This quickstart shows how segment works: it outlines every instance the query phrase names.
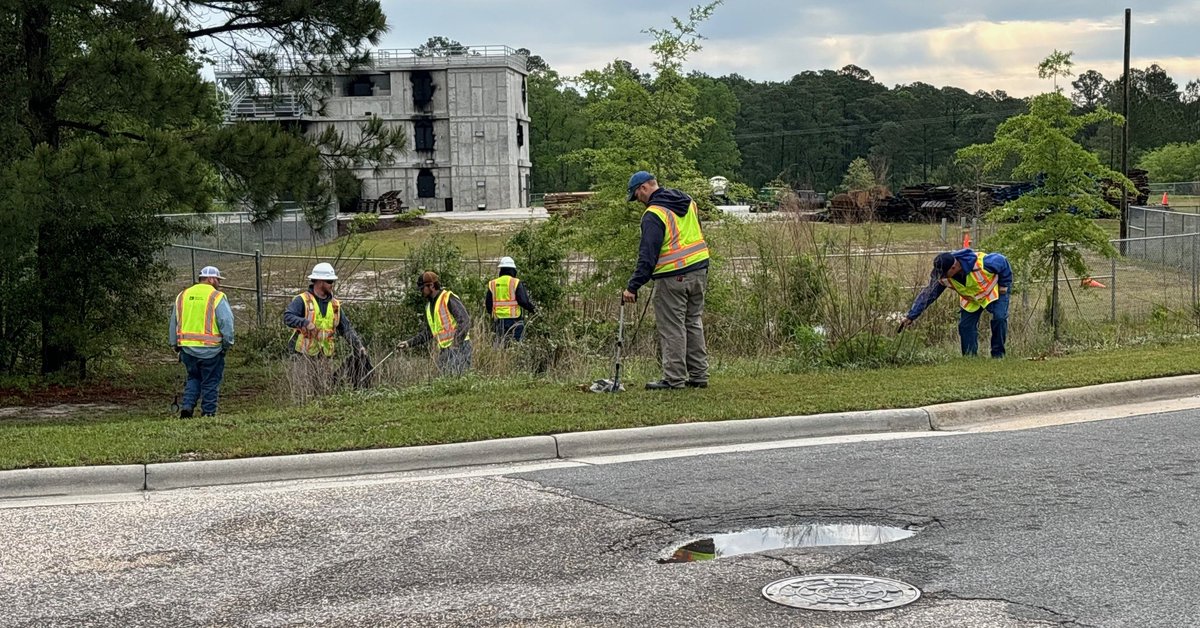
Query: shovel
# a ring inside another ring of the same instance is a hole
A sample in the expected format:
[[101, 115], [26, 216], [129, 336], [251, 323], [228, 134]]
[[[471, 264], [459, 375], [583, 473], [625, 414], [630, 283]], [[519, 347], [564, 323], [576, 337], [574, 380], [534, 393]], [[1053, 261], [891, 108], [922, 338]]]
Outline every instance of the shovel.
[[622, 366], [621, 361], [621, 355], [624, 337], [623, 334], [625, 319], [625, 305], [623, 299], [620, 308], [618, 327], [617, 340], [615, 349], [614, 368], [614, 376], [611, 380], [607, 379], [601, 379], [594, 381], [589, 390], [596, 393], [602, 393], [607, 392], [612, 393], [619, 392], [623, 392], [625, 389], [621, 381]]

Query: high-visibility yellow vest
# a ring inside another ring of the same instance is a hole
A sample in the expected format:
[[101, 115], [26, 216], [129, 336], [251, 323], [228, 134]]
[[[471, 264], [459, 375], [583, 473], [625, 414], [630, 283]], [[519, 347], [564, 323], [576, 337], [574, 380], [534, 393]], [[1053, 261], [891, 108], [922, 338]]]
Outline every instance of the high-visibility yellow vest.
[[682, 269], [708, 259], [710, 255], [700, 227], [696, 205], [693, 200], [684, 217], [678, 218], [672, 210], [653, 205], [648, 206], [646, 211], [654, 214], [662, 220], [666, 228], [663, 244], [652, 276]]
[[[451, 315], [448, 305], [450, 297], [455, 295], [444, 289], [434, 301], [426, 303], [426, 317], [429, 328], [440, 349], [449, 348], [453, 343], [458, 326], [456, 319]], [[463, 340], [469, 340], [469, 334]]]
[[298, 329], [296, 334], [295, 349], [299, 353], [311, 356], [321, 355], [328, 357], [333, 356], [336, 330], [340, 322], [340, 303], [335, 297], [331, 299], [322, 315], [316, 296], [309, 292], [299, 294], [305, 305], [304, 323], [313, 323], [314, 329], [310, 331], [305, 328]]
[[175, 304], [177, 345], [187, 347], [213, 347], [222, 345], [222, 335], [216, 320], [216, 308], [226, 298], [224, 293], [206, 283], [198, 283], [178, 293]]
[[503, 319], [519, 318], [523, 312], [517, 301], [516, 295], [519, 281], [516, 277], [502, 275], [490, 281], [488, 287], [492, 297], [492, 314], [494, 318]]
[[953, 288], [960, 296], [960, 306], [968, 312], [974, 312], [985, 307], [999, 298], [998, 275], [984, 270], [983, 263], [985, 252], [976, 252], [977, 258], [973, 269], [967, 274], [965, 285], [953, 279], [943, 279], [943, 284]]

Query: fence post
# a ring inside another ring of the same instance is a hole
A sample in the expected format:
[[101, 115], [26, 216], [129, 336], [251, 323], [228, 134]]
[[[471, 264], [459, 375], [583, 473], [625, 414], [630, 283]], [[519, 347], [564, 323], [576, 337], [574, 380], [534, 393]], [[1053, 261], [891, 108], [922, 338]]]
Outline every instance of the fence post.
[[[191, 259], [191, 277], [193, 281], [198, 276], [196, 270], [195, 250], [196, 249], [192, 248], [189, 250]], [[190, 243], [193, 248], [195, 245], [195, 235], [194, 230], [190, 235]]]
[[261, 267], [262, 257], [261, 250], [255, 249], [255, 281], [256, 303], [257, 321], [260, 328], [264, 322], [264, 311], [263, 294], [262, 271]]
[[1197, 312], [1197, 305], [1200, 300], [1200, 277], [1197, 270], [1197, 236], [1194, 232], [1191, 238], [1192, 248], [1191, 270], [1192, 288], [1192, 301], [1189, 308], [1195, 315]]
[[1111, 321], [1115, 323], [1117, 319], [1117, 272], [1118, 268], [1116, 256], [1111, 261], [1111, 279], [1110, 284], [1111, 306], [1110, 315]]
[[941, 220], [941, 231], [940, 229], [941, 240], [944, 245], [947, 241], [948, 235], [948, 219], [944, 217]]
[[1022, 309], [1027, 312], [1029, 307], [1029, 292], [1031, 288], [1028, 275], [1028, 270], [1027, 268], [1022, 271]]
[[972, 218], [972, 227], [971, 225], [972, 237], [971, 241], [972, 245], [972, 248], [977, 248], [979, 239], [978, 226], [978, 218]]

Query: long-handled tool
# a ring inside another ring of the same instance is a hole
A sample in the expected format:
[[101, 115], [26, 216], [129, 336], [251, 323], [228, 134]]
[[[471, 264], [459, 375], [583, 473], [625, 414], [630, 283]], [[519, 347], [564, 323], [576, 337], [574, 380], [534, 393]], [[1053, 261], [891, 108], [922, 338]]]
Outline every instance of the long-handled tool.
[[399, 349], [394, 349], [386, 355], [377, 363], [371, 364], [368, 356], [364, 356], [370, 366], [368, 370], [358, 379], [355, 388], [362, 388], [372, 374], [384, 363], [392, 357]]
[[[175, 389], [172, 403], [170, 407], [172, 415], [176, 417], [180, 417], [181, 407], [181, 390], [186, 384], [186, 369], [182, 378], [177, 378], [178, 384]], [[182, 360], [181, 353], [177, 351], [177, 360], [182, 366]]]
[[614, 376], [611, 380], [605, 379], [596, 380], [590, 387], [590, 392], [621, 392], [625, 390], [621, 380], [622, 369], [621, 356], [624, 339], [625, 309], [624, 301], [622, 300], [620, 308], [614, 360]]

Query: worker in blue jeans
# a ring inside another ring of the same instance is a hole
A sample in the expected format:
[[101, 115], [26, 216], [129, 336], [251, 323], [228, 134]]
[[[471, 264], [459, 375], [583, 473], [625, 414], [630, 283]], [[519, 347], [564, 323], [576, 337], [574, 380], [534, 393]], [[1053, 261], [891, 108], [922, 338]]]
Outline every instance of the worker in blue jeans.
[[234, 342], [234, 323], [233, 314], [224, 293], [219, 290], [223, 278], [216, 267], [206, 266], [200, 271], [196, 284], [182, 291], [177, 295], [171, 314], [169, 333], [170, 342], [187, 371], [180, 413], [181, 418], [192, 418], [198, 401], [203, 416], [215, 416], [218, 404], [219, 388], [223, 378], [226, 351]]
[[952, 288], [960, 297], [960, 315], [958, 328], [962, 355], [978, 355], [978, 322], [985, 309], [991, 316], [991, 358], [1002, 358], [1005, 354], [1009, 301], [1013, 275], [1009, 262], [1002, 254], [977, 252], [968, 248], [957, 251], [941, 253], [934, 258], [929, 285], [919, 294], [906, 317], [900, 322], [901, 331], [911, 326], [926, 308], [930, 305], [948, 288]]

